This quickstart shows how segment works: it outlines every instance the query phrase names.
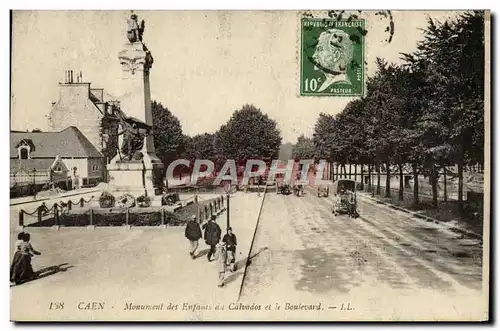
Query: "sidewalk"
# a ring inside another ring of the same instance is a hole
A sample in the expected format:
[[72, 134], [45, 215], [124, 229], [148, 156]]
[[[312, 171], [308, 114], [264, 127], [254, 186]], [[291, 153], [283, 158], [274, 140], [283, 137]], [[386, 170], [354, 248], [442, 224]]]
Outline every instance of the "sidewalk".
[[372, 197], [370, 193], [360, 192], [358, 196], [363, 199], [377, 204], [381, 204], [389, 208], [393, 209], [409, 214], [413, 216], [424, 220], [428, 222], [432, 222], [436, 224], [440, 224], [448, 228], [449, 230], [481, 240], [483, 238], [482, 234], [476, 233], [455, 225], [451, 224], [448, 222], [436, 219], [432, 217], [423, 214], [417, 211], [413, 211], [390, 203], [376, 197]]
[[61, 194], [57, 194], [49, 196], [43, 197], [37, 197], [36, 199], [32, 196], [22, 197], [10, 199], [10, 206], [41, 201], [45, 201], [64, 197], [68, 197], [96, 192], [102, 191], [102, 188], [96, 187], [91, 188], [84, 188], [76, 190], [67, 191]]
[[[216, 262], [207, 262], [208, 247], [202, 238], [199, 242], [199, 250], [203, 255], [193, 261], [189, 255], [189, 244], [184, 235], [184, 226], [176, 226], [163, 229], [156, 227], [132, 227], [131, 229], [104, 227], [89, 231], [83, 228], [67, 228], [56, 231], [40, 228], [30, 229], [34, 246], [43, 254], [33, 259], [33, 268], [37, 270], [56, 265], [65, 265], [66, 271], [11, 288], [12, 305], [11, 318], [20, 317], [33, 320], [42, 318], [47, 319], [98, 320], [102, 318], [125, 321], [131, 319], [178, 320], [217, 320], [221, 313], [213, 308], [217, 304], [228, 305], [237, 301], [258, 216], [263, 200], [263, 194], [259, 197], [254, 193], [237, 192], [230, 197], [230, 224], [239, 241], [236, 255], [237, 272], [226, 272], [226, 285], [221, 288], [217, 287], [218, 276]], [[170, 303], [178, 307], [174, 310], [148, 311], [125, 310], [125, 304], [162, 304], [166, 307]], [[80, 310], [78, 306], [79, 302], [97, 302], [105, 302], [106, 308], [98, 311]], [[64, 311], [48, 311], [48, 302], [55, 299], [65, 301]], [[226, 232], [227, 214], [225, 210], [217, 219], [223, 234]], [[197, 308], [210, 304], [213, 309], [207, 310]]]

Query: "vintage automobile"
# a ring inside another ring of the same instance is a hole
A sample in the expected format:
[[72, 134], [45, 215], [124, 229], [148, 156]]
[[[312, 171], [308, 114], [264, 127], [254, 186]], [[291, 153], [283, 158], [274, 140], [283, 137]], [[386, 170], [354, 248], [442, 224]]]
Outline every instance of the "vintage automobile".
[[291, 190], [290, 185], [282, 182], [276, 182], [276, 193], [279, 194], [287, 195], [291, 194]]
[[328, 197], [329, 195], [329, 186], [327, 185], [319, 185], [317, 189], [317, 196], [320, 197]]
[[332, 212], [336, 215], [342, 214], [346, 214], [350, 217], [355, 218], [359, 217], [357, 210], [356, 181], [349, 179], [339, 179], [333, 183], [332, 188], [334, 196], [334, 202], [332, 208]]
[[301, 183], [295, 183], [293, 186], [293, 191], [296, 196], [300, 196], [304, 194], [304, 185]]

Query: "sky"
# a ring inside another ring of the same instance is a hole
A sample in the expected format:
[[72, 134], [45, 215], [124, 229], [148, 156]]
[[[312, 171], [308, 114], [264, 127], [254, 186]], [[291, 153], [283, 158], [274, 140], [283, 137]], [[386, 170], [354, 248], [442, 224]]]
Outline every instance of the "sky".
[[[339, 113], [352, 98], [346, 97], [299, 97], [299, 13], [294, 11], [135, 11], [146, 24], [143, 40], [151, 51], [154, 59], [150, 75], [151, 97], [165, 105], [180, 120], [184, 133], [190, 135], [215, 131], [230, 118], [231, 114], [245, 104], [252, 104], [276, 120], [283, 137], [283, 143], [294, 143], [299, 135], [311, 136], [318, 116], [321, 112], [333, 114]], [[126, 42], [125, 29], [129, 11], [14, 11], [12, 30], [11, 130], [48, 129], [47, 117], [52, 103], [58, 100], [58, 83], [63, 81], [64, 70], [83, 71], [83, 80], [92, 83], [92, 87], [102, 88], [111, 95], [120, 95], [121, 68], [117, 55]], [[363, 12], [368, 32], [366, 38], [366, 69], [368, 76], [374, 73], [376, 56], [398, 63], [401, 52], [412, 52], [422, 37], [421, 29], [425, 27], [428, 17], [440, 20], [456, 15], [456, 12], [393, 11], [395, 31], [391, 44], [385, 41], [387, 22], [370, 12]], [[314, 14], [326, 16], [326, 12], [318, 12]]]

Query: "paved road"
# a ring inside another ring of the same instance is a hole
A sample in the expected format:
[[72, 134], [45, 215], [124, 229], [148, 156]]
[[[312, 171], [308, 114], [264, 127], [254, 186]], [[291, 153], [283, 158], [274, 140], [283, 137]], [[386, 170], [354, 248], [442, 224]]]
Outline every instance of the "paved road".
[[[306, 195], [301, 197], [267, 194], [257, 232], [252, 254], [256, 255], [249, 266], [241, 300], [249, 302], [275, 298], [283, 301], [302, 302], [330, 302], [333, 308], [319, 315], [318, 319], [349, 319], [355, 316], [366, 319], [382, 318], [388, 314], [392, 318], [420, 318], [437, 314], [442, 317], [472, 314], [485, 307], [473, 301], [479, 301], [482, 284], [482, 248], [479, 242], [467, 239], [460, 239], [460, 235], [449, 231], [439, 225], [423, 221], [374, 203], [366, 199], [359, 198], [360, 219], [350, 219], [345, 216], [334, 217], [331, 212], [331, 198], [319, 198], [310, 190], [306, 190]], [[357, 310], [346, 314], [339, 312], [342, 302], [357, 305]], [[420, 308], [409, 314], [409, 309], [403, 310], [403, 304], [419, 304], [429, 309]], [[283, 317], [301, 318], [302, 314], [287, 315], [285, 311]], [[390, 311], [379, 308], [389, 304]], [[395, 313], [396, 306], [402, 309], [400, 314]], [[305, 319], [312, 316], [304, 314]], [[368, 314], [369, 309], [375, 314]]]

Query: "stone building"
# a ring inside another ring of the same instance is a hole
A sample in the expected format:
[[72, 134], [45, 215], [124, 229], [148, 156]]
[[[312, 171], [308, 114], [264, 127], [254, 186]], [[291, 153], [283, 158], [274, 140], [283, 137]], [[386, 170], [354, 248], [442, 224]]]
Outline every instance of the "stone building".
[[11, 194], [18, 195], [24, 194], [27, 188], [34, 188], [38, 191], [48, 184], [52, 184], [59, 187], [67, 189], [88, 185], [96, 184], [102, 179], [103, 169], [102, 162], [103, 156], [84, 135], [75, 127], [69, 127], [59, 132], [32, 132], [10, 131], [10, 178]]
[[95, 147], [103, 156], [101, 167], [102, 171], [102, 177], [105, 181], [106, 171], [106, 164], [116, 155], [118, 146], [118, 119], [115, 114], [119, 108], [119, 102], [104, 92], [103, 88], [92, 88], [91, 83], [83, 82], [82, 72], [75, 76], [76, 72], [70, 70], [65, 72], [65, 82], [59, 84], [59, 97], [58, 101], [53, 103], [49, 118], [49, 125], [50, 131], [61, 131], [71, 126], [77, 127], [83, 134]]

